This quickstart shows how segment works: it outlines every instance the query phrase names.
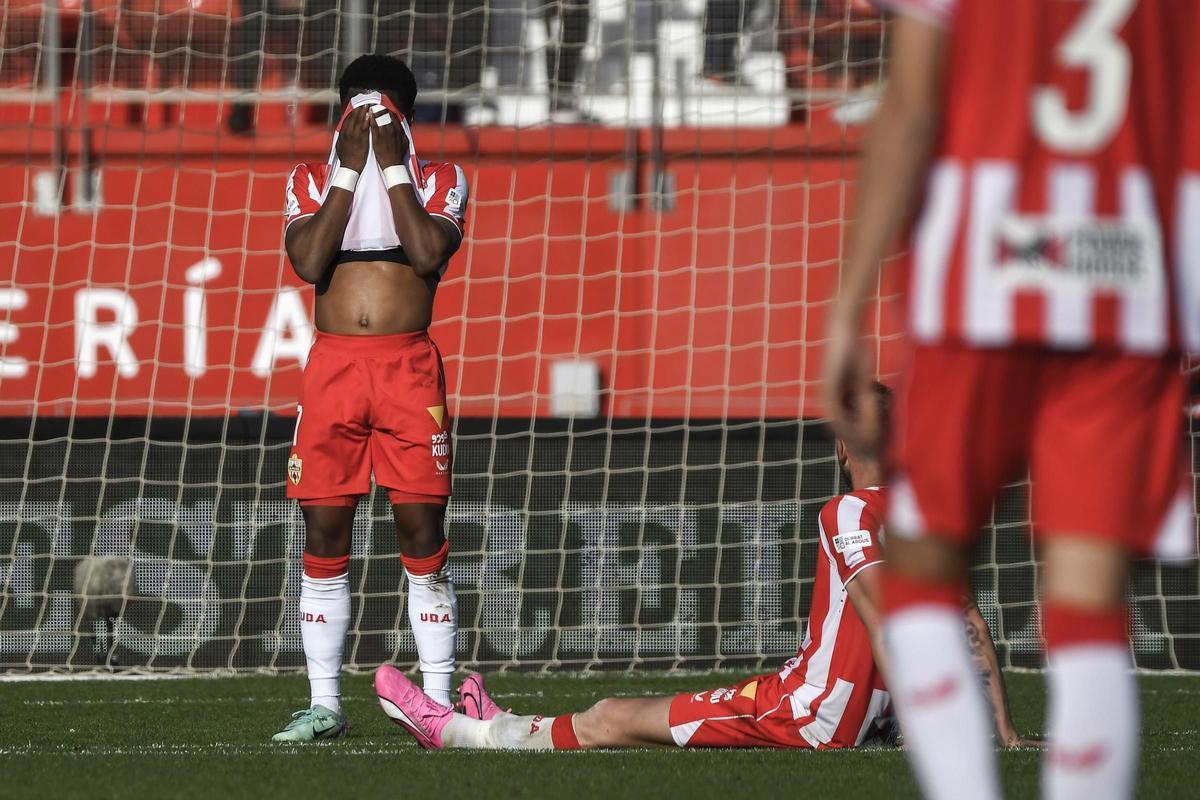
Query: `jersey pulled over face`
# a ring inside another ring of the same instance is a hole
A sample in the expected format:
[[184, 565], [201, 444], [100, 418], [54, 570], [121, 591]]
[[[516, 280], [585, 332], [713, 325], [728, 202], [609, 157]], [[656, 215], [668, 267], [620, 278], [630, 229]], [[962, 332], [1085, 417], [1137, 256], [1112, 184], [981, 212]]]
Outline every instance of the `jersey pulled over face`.
[[[422, 206], [428, 214], [450, 220], [456, 228], [461, 239], [465, 228], [468, 188], [464, 170], [455, 164], [420, 160], [420, 165], [425, 186], [413, 188]], [[288, 179], [285, 195], [286, 206], [285, 213], [287, 227], [299, 219], [314, 215], [320, 208], [325, 192], [330, 167], [325, 163], [302, 163], [295, 166]]]
[[779, 674], [790, 693], [791, 712], [801, 736], [814, 748], [855, 746], [861, 742], [871, 725], [889, 706], [889, 697], [876, 665], [867, 630], [848, 599], [847, 585], [864, 571], [883, 563], [882, 541], [886, 499], [881, 488], [867, 488], [836, 497], [825, 505], [819, 515], [820, 550], [818, 554], [808, 627], [797, 656], [785, 663]]
[[881, 0], [880, 5], [944, 28], [946, 32], [940, 126], [910, 249], [910, 328], [918, 343], [958, 342], [987, 347], [1029, 344], [1066, 349], [1104, 348], [1150, 354], [1200, 350], [1200, 99], [1193, 82], [1200, 66], [1200, 4], [1192, 0]]

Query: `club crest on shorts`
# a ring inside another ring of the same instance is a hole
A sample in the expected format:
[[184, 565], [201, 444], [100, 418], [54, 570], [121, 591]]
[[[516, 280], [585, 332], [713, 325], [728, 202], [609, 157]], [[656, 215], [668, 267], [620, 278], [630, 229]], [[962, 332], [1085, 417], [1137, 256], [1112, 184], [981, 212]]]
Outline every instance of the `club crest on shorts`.
[[298, 485], [302, 476], [302, 459], [296, 453], [292, 453], [287, 462], [287, 471], [289, 478], [294, 485]]

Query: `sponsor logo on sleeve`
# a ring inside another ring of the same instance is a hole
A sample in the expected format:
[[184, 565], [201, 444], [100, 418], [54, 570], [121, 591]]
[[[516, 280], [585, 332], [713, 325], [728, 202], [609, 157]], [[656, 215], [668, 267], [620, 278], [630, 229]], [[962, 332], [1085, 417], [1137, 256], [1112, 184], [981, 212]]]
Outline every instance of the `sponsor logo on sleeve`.
[[840, 534], [833, 537], [833, 542], [836, 552], [841, 553], [853, 550], [860, 550], [871, 545], [871, 537], [869, 531], [862, 530]]
[[848, 532], [834, 536], [832, 541], [836, 552], [842, 555], [844, 561], [849, 568], [866, 561], [866, 556], [862, 551], [872, 544], [870, 531], [861, 530]]
[[463, 203], [463, 196], [455, 187], [448, 190], [445, 201], [446, 207], [455, 211], [461, 211]]

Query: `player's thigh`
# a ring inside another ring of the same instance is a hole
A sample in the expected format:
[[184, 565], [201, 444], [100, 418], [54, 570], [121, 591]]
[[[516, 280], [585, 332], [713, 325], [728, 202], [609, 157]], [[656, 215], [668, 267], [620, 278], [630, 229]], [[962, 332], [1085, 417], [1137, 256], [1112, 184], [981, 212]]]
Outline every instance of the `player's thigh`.
[[1063, 355], [1045, 366], [1043, 384], [1046, 389], [1036, 417], [1030, 466], [1033, 485], [1033, 519], [1038, 536], [1044, 539], [1065, 536], [1103, 541], [1132, 556], [1188, 557], [1194, 548], [1189, 476], [1184, 457], [1186, 384], [1176, 360], [1111, 354]]
[[970, 545], [984, 521], [999, 488], [1014, 475], [1027, 456], [1028, 422], [1033, 402], [1029, 381], [1036, 372], [1034, 361], [1027, 352], [977, 349], [953, 346], [919, 346], [914, 349], [900, 385], [892, 423], [891, 452], [893, 475], [889, 514], [889, 536], [910, 539], [931, 537], [961, 548]]
[[671, 701], [668, 720], [672, 739], [678, 746], [692, 748], [737, 748], [760, 747], [785, 748], [809, 748], [813, 746], [801, 735], [792, 712], [790, 696], [778, 674], [751, 677], [732, 686], [676, 695]]
[[413, 502], [422, 502], [430, 498], [448, 498], [451, 488], [452, 444], [451, 423], [446, 403], [444, 374], [439, 353], [431, 341], [426, 340], [415, 343], [390, 360], [375, 360], [371, 398], [371, 455], [377, 483], [393, 491], [393, 503], [401, 501], [405, 495], [411, 496]]
[[651, 697], [647, 698], [605, 698], [586, 711], [576, 715], [574, 721], [575, 733], [583, 747], [613, 747], [668, 746], [674, 743], [669, 722], [669, 713], [673, 697]]
[[361, 495], [370, 490], [369, 433], [364, 423], [366, 409], [362, 399], [362, 377], [354, 362], [340, 357], [319, 339], [312, 350], [303, 375], [295, 428], [287, 466], [287, 497], [302, 500]]

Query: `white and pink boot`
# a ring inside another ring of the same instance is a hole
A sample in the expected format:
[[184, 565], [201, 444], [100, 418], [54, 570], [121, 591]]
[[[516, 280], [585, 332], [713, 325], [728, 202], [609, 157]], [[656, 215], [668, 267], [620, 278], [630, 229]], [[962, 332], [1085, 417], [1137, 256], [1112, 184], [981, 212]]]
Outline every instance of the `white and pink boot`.
[[442, 732], [454, 715], [453, 710], [434, 701], [424, 691], [405, 676], [401, 671], [390, 665], [383, 665], [376, 671], [374, 683], [381, 708], [392, 721], [404, 728], [416, 738], [419, 745], [425, 749], [443, 749]]
[[460, 701], [458, 711], [464, 715], [480, 721], [489, 721], [501, 714], [506, 713], [490, 697], [486, 691], [482, 674], [472, 671], [462, 683], [459, 691]]

